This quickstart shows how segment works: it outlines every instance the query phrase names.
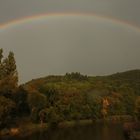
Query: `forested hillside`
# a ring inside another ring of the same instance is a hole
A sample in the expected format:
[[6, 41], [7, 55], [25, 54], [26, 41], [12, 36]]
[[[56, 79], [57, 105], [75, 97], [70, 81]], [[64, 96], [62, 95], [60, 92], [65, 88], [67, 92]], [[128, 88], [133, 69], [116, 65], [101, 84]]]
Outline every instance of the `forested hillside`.
[[[25, 84], [26, 90], [30, 93], [29, 97], [30, 101], [36, 94], [36, 101], [40, 97], [44, 101], [44, 106], [40, 107], [42, 108], [40, 115], [45, 116], [49, 116], [51, 118], [43, 117], [44, 121], [49, 121], [52, 119], [64, 120], [87, 119], [91, 118], [96, 120], [105, 117], [115, 115], [127, 115], [138, 116], [140, 98], [139, 100], [140, 90], [140, 70], [133, 70], [131, 71], [124, 72], [106, 76], [97, 76], [95, 77], [83, 75], [77, 72], [75, 73], [67, 73], [63, 76], [48, 76], [44, 78], [35, 79]], [[104, 107], [104, 100], [107, 100], [107, 105], [108, 106]], [[32, 107], [35, 106], [40, 110], [37, 106], [35, 100], [33, 105], [32, 103]], [[54, 118], [51, 115], [53, 115], [57, 118]], [[41, 104], [43, 101], [40, 100]]]
[[67, 73], [64, 75], [57, 76], [53, 75], [37, 79], [32, 80], [22, 85], [18, 85], [18, 74], [16, 66], [16, 63], [13, 52], [10, 52], [6, 59], [3, 55], [3, 51], [4, 50], [0, 49], [0, 128], [9, 127], [13, 125], [18, 124], [22, 118], [28, 118], [29, 122], [40, 123], [57, 124], [64, 121], [75, 121], [88, 119], [93, 120], [103, 119], [107, 118], [111, 116], [115, 116], [130, 115], [136, 119], [140, 119], [140, 70], [133, 70], [125, 72], [115, 74], [107, 76], [91, 76], [83, 75], [78, 72]]

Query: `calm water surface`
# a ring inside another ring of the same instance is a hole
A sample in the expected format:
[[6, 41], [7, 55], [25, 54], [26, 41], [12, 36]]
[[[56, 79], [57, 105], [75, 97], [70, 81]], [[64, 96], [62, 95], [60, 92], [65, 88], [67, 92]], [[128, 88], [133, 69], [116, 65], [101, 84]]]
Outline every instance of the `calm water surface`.
[[37, 133], [33, 135], [22, 139], [23, 140], [125, 140], [125, 138], [124, 138], [121, 124], [112, 124], [99, 123], [95, 124], [86, 126], [78, 126], [70, 128], [66, 128], [53, 130], [49, 130], [46, 132], [42, 132], [42, 131]]

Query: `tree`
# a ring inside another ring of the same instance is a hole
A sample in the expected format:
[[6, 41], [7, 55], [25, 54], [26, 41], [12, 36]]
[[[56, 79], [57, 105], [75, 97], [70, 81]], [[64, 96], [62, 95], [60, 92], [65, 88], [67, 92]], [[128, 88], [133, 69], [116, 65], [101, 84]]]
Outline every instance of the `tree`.
[[135, 114], [137, 119], [140, 120], [140, 96], [136, 99], [135, 106]]
[[36, 92], [27, 93], [29, 94], [28, 97], [28, 103], [30, 108], [31, 116], [32, 121], [37, 122], [39, 119], [39, 111], [43, 109], [47, 106], [47, 100], [46, 96], [36, 91]]
[[55, 102], [56, 103], [58, 96], [59, 92], [58, 94], [58, 90], [54, 85], [50, 84], [49, 86], [49, 84], [46, 86], [40, 86], [42, 87], [38, 90], [45, 95], [46, 95], [47, 98], [47, 102], [49, 106], [54, 106]]
[[3, 60], [4, 74], [5, 77], [9, 77], [12, 81], [11, 81], [13, 85], [13, 86], [17, 87], [18, 83], [18, 75], [16, 67], [16, 62], [14, 57], [14, 53], [13, 52], [9, 52], [9, 53], [8, 57]]
[[65, 78], [69, 80], [76, 80], [80, 81], [84, 80], [88, 80], [88, 77], [85, 75], [83, 75], [78, 72], [73, 72], [71, 73], [67, 73], [65, 74]]
[[14, 57], [14, 53], [13, 52], [9, 52], [8, 58], [7, 56], [6, 58], [2, 60], [3, 56], [3, 54], [2, 56], [3, 51], [4, 50], [0, 49], [0, 91], [1, 95], [4, 95], [6, 97], [11, 98], [12, 93], [14, 93], [17, 88], [18, 84], [18, 75], [16, 67], [16, 62]]
[[108, 114], [108, 110], [109, 102], [107, 98], [103, 98], [102, 101], [102, 107], [101, 112], [103, 116], [104, 120], [106, 118]]
[[0, 96], [0, 127], [6, 127], [4, 126], [10, 124], [10, 122], [12, 122], [14, 115], [13, 117], [16, 106], [14, 102], [13, 101], [2, 96]]
[[100, 97], [97, 97], [93, 99], [94, 100], [89, 102], [89, 103], [92, 113], [91, 111], [91, 116], [93, 120], [95, 120], [101, 118], [102, 113], [101, 115], [102, 103], [102, 101]]
[[126, 107], [123, 101], [122, 100], [122, 95], [121, 95], [118, 93], [113, 93], [113, 94], [107, 97], [108, 101], [109, 101], [108, 114], [108, 115], [112, 115], [110, 116], [115, 115], [122, 115], [126, 114]]
[[3, 77], [3, 67], [2, 63], [3, 55], [3, 49], [0, 49], [0, 81]]
[[3, 49], [0, 49], [0, 63], [1, 63], [3, 56]]
[[28, 95], [28, 93], [24, 88], [23, 86], [19, 86], [17, 91], [16, 92], [14, 96], [14, 101], [16, 102], [17, 110], [17, 115], [21, 116], [24, 115], [28, 115], [30, 112], [28, 103], [27, 99]]
[[56, 127], [57, 126], [59, 122], [61, 122], [62, 119], [56, 107], [48, 107], [50, 108], [46, 108], [40, 111], [39, 115], [40, 117], [40, 121], [43, 122], [48, 122], [51, 127]]

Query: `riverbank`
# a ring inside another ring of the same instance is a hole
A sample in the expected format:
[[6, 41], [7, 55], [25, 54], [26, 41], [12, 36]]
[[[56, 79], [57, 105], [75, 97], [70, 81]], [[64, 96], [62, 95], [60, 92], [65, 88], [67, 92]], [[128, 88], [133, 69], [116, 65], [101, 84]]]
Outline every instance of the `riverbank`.
[[21, 126], [21, 124], [19, 127], [15, 127], [11, 128], [10, 129], [6, 128], [0, 131], [0, 137], [3, 139], [13, 137], [20, 137], [18, 138], [23, 137], [25, 137], [37, 132], [42, 131], [44, 131], [48, 129], [48, 125], [44, 123], [43, 125], [39, 124], [29, 123], [27, 124], [25, 124]]
[[[52, 124], [45, 123], [41, 124], [31, 123], [32, 122], [28, 123], [20, 124], [19, 127], [7, 128], [1, 130], [0, 132], [0, 136], [1, 138], [14, 137], [25, 137], [37, 132], [41, 131], [45, 131], [52, 127], [54, 125]], [[88, 125], [93, 123], [93, 121], [91, 120], [81, 120], [77, 121], [66, 121], [62, 122], [57, 125], [57, 128], [61, 128], [72, 127], [79, 125], [77, 126], [82, 125]], [[56, 125], [55, 126], [56, 128]]]
[[29, 121], [25, 120], [23, 122], [23, 120], [19, 123], [18, 127], [6, 128], [0, 131], [0, 137], [4, 139], [4, 138], [11, 137], [25, 137], [33, 134], [34, 133], [42, 131], [47, 131], [48, 129], [53, 127], [54, 128], [65, 128], [79, 126], [90, 125], [98, 122], [98, 123], [102, 122], [107, 123], [122, 123], [122, 124], [126, 122], [132, 122], [132, 120], [133, 120], [131, 116], [112, 116], [110, 117], [109, 117], [104, 120], [103, 119], [99, 120], [94, 120], [90, 119], [84, 120], [68, 121], [64, 121], [59, 123], [60, 124], [50, 124], [46, 123], [40, 124], [32, 123], [28, 120]]

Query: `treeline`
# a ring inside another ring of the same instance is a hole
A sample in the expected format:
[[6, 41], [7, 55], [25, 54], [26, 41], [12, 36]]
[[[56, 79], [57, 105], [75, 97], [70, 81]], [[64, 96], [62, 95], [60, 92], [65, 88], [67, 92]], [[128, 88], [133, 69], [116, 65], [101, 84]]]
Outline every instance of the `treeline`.
[[16, 118], [26, 114], [29, 114], [29, 109], [27, 101], [27, 93], [22, 86], [18, 86], [18, 74], [16, 66], [16, 62], [14, 57], [14, 53], [13, 52], [9, 52], [8, 56], [5, 58], [4, 58], [2, 49], [0, 49], [0, 128], [6, 127], [14, 124], [16, 120]]
[[18, 74], [15, 60], [13, 52], [9, 52], [8, 56], [5, 59], [3, 56], [3, 51], [1, 48], [0, 53], [0, 128], [7, 127], [15, 124], [24, 117], [29, 118], [31, 122], [38, 123], [42, 123], [57, 124], [66, 120], [70, 121], [73, 120], [77, 121], [83, 119], [94, 119], [92, 120], [103, 119], [101, 118], [117, 115], [130, 115], [136, 118], [136, 119], [140, 119], [140, 70], [126, 72], [122, 73], [118, 73], [110, 76], [106, 76], [94, 77], [83, 75], [77, 72], [67, 73], [63, 76], [48, 76], [44, 78], [33, 80], [23, 85], [18, 86]]
[[[63, 76], [49, 76], [45, 78], [42, 78], [30, 81], [25, 86], [30, 92], [30, 101], [34, 101], [32, 99], [36, 94], [36, 98], [34, 102], [31, 107], [35, 107], [31, 113], [34, 121], [49, 122], [53, 122], [57, 123], [66, 120], [94, 119], [92, 120], [103, 119], [101, 118], [117, 115], [130, 115], [135, 118], [139, 119], [140, 109], [140, 96], [139, 98], [140, 92], [139, 88], [140, 80], [140, 75], [138, 75], [139, 71], [131, 71], [117, 74], [109, 76], [99, 77], [89, 77], [76, 72], [77, 73], [68, 73]], [[103, 101], [107, 99], [108, 106], [104, 108]], [[41, 106], [38, 105], [37, 100], [40, 99]], [[138, 76], [133, 76], [136, 74]], [[31, 91], [34, 90], [34, 92]]]

